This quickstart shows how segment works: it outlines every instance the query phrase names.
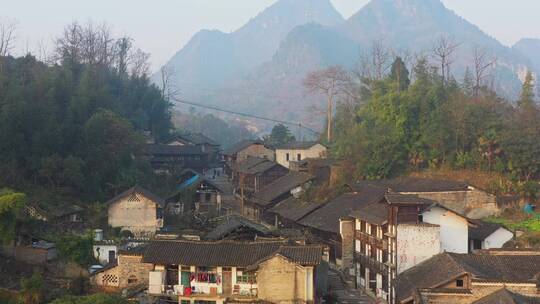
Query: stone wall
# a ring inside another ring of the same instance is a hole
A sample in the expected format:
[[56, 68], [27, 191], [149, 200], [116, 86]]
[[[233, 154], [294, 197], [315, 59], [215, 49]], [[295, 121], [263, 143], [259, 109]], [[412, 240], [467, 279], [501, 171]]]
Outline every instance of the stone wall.
[[28, 246], [18, 246], [6, 245], [0, 247], [2, 254], [6, 256], [15, 258], [15, 260], [26, 263], [34, 265], [41, 265], [46, 263], [51, 260], [55, 259], [57, 256], [57, 252], [56, 248], [47, 249], [35, 248]]
[[494, 215], [499, 214], [500, 210], [496, 201], [496, 196], [476, 188], [472, 188], [467, 191], [430, 192], [412, 192], [406, 194], [414, 194], [420, 197], [433, 200], [440, 203], [446, 207], [473, 219], [478, 219]]
[[[313, 296], [316, 292], [313, 283], [313, 267], [303, 267], [290, 262], [281, 256], [276, 256], [260, 264], [259, 270], [257, 275], [258, 289], [258, 299], [274, 303], [313, 303]], [[309, 289], [314, 293], [308, 294]]]

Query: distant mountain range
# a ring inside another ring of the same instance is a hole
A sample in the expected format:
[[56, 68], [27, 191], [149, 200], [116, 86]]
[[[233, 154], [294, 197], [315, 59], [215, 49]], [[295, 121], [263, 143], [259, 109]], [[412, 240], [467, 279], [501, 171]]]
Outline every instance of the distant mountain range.
[[[235, 32], [228, 34], [217, 31], [200, 30], [166, 65], [175, 71], [174, 82], [185, 98], [201, 103], [225, 106], [230, 109], [266, 115], [271, 117], [294, 120], [320, 125], [324, 121], [306, 110], [321, 102], [318, 97], [305, 96], [301, 81], [309, 71], [337, 64], [350, 68], [357, 64], [362, 51], [369, 49], [374, 41], [379, 41], [397, 51], [419, 53], [431, 50], [436, 39], [442, 35], [454, 38], [459, 45], [453, 66], [454, 75], [459, 79], [467, 66], [472, 66], [472, 56], [474, 48], [484, 48], [489, 55], [498, 58], [493, 81], [498, 91], [511, 99], [519, 92], [522, 78], [526, 70], [540, 71], [540, 40], [524, 39], [511, 48], [505, 46], [447, 8], [438, 0], [373, 0], [347, 20], [343, 19], [328, 0], [279, 0]], [[159, 84], [159, 72], [152, 78]]]

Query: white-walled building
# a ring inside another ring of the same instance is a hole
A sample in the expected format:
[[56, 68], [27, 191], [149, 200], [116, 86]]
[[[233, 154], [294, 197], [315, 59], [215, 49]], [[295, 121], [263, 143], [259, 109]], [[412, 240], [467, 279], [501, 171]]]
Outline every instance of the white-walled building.
[[319, 159], [327, 157], [327, 147], [317, 142], [302, 142], [296, 141], [277, 147], [276, 150], [276, 162], [285, 167], [290, 169], [290, 162], [298, 162], [307, 159]]
[[118, 227], [124, 230], [130, 231], [135, 236], [140, 237], [153, 236], [158, 229], [163, 228], [163, 211], [165, 207], [165, 201], [142, 187], [136, 186], [125, 191], [107, 202], [108, 208], [108, 224], [112, 227]]
[[393, 303], [395, 299], [395, 279], [397, 275], [421, 263], [442, 252], [468, 253], [468, 231], [471, 221], [465, 217], [431, 200], [421, 198], [415, 195], [388, 194], [379, 200], [367, 205], [352, 213], [350, 218], [344, 218], [340, 221], [342, 240], [343, 267], [351, 274], [356, 276], [357, 285], [381, 299]]
[[499, 224], [494, 223], [490, 223], [482, 221], [474, 221], [474, 226], [470, 228], [469, 233], [469, 251], [477, 250], [482, 249], [491, 249], [502, 248], [504, 244], [514, 238], [514, 233], [506, 228]]

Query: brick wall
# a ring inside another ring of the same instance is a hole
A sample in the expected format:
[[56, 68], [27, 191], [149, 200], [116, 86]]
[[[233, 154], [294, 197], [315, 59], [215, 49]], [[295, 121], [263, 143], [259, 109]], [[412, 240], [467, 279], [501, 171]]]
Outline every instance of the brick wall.
[[142, 256], [136, 256], [118, 255], [118, 265], [112, 268], [100, 272], [92, 276], [91, 279], [92, 284], [104, 288], [116, 288], [120, 289], [143, 284], [147, 287], [149, 279], [149, 272], [154, 269], [152, 264], [142, 263]]

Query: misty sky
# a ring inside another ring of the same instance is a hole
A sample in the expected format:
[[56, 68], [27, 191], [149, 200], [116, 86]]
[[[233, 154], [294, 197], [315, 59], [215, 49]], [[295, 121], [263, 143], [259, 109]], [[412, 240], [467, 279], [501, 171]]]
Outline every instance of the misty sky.
[[[200, 29], [217, 29], [227, 32], [235, 30], [276, 0], [100, 0], [0, 0], [0, 18], [16, 19], [18, 26], [18, 54], [26, 50], [37, 51], [40, 41], [49, 46], [53, 38], [60, 33], [65, 25], [75, 20], [83, 22], [90, 20], [97, 22], [106, 22], [111, 25], [116, 34], [128, 35], [134, 38], [137, 46], [151, 54], [152, 69], [156, 69], [164, 63]], [[506, 45], [510, 45], [524, 37], [540, 38], [539, 0], [443, 0], [446, 6], [473, 23]], [[350, 17], [370, 0], [331, 0], [344, 17]]]

